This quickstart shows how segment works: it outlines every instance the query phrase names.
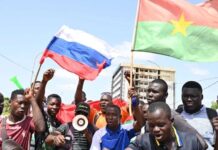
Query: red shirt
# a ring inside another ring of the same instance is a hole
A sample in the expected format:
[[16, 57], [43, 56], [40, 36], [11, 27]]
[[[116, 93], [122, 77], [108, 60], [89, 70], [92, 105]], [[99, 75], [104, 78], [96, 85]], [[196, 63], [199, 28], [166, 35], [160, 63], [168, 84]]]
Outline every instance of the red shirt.
[[[7, 119], [6, 124], [6, 129], [8, 137], [14, 140], [20, 145], [25, 149], [23, 150], [29, 150], [30, 144], [31, 135], [35, 128], [34, 129], [34, 125], [32, 117], [26, 116], [25, 116], [21, 121], [14, 123]], [[0, 138], [0, 150], [2, 150], [2, 139]], [[0, 118], [0, 122], [2, 122], [2, 118]], [[0, 137], [1, 137], [1, 131], [0, 133]]]

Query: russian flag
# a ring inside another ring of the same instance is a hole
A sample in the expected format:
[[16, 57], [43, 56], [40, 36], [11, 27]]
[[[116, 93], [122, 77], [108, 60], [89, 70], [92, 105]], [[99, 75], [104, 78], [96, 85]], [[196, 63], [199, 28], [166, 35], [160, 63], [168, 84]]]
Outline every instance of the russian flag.
[[70, 28], [66, 26], [62, 26], [61, 28], [53, 38], [47, 47], [42, 57], [41, 56], [40, 64], [43, 64], [45, 58], [48, 57], [52, 59], [62, 67], [67, 70], [76, 74], [80, 77], [87, 80], [93, 80], [96, 78], [103, 68], [105, 68], [111, 65], [111, 62], [112, 58], [109, 51], [110, 47], [102, 40], [81, 30], [75, 30]]

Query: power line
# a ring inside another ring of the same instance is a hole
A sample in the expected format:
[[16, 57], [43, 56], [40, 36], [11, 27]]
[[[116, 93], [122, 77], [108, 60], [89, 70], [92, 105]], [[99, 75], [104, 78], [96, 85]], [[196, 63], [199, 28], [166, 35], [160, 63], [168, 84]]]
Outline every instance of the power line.
[[206, 87], [205, 86], [204, 90], [218, 83], [218, 81], [216, 81]]
[[5, 59], [11, 63], [23, 69], [24, 70], [32, 73], [33, 71], [34, 70], [29, 70], [31, 69], [25, 67], [14, 61], [8, 57], [0, 53], [0, 57], [4, 58]]

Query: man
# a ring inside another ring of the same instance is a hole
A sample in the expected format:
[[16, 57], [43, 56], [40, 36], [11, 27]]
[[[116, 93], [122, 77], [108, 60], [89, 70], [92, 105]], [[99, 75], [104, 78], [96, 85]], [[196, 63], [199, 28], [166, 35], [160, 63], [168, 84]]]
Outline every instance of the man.
[[[90, 113], [89, 122], [92, 123], [96, 130], [97, 129], [98, 129], [106, 126], [105, 111], [106, 113], [105, 109], [108, 104], [112, 103], [112, 97], [110, 92], [104, 92], [101, 94], [100, 101], [100, 109], [101, 109], [98, 113], [95, 109], [91, 109]], [[81, 102], [85, 102], [86, 98], [86, 96], [84, 92], [82, 91], [84, 83], [84, 81], [86, 80], [79, 78], [78, 84], [76, 90], [75, 97], [75, 101], [71, 102], [74, 103], [76, 105]], [[122, 123], [124, 123], [128, 116], [128, 112], [127, 112], [126, 108], [122, 108], [121, 111], [123, 117], [122, 118]]]
[[107, 124], [106, 127], [100, 129], [96, 131], [93, 137], [92, 144], [90, 149], [93, 150], [100, 150], [104, 149], [117, 150], [124, 150], [128, 145], [130, 141], [130, 139], [136, 135], [137, 134], [135, 133], [140, 131], [143, 124], [143, 118], [140, 112], [139, 105], [138, 107], [139, 102], [138, 98], [133, 98], [133, 92], [132, 94], [130, 93], [131, 99], [132, 97], [132, 102], [133, 114], [136, 121], [136, 123], [134, 124], [129, 124], [121, 125], [121, 111], [119, 107], [115, 105], [111, 104], [108, 104], [105, 110], [105, 115]]
[[143, 114], [144, 122], [145, 123], [141, 130], [141, 134], [145, 132], [146, 132], [146, 128], [145, 127], [148, 117], [148, 107], [149, 107], [148, 103], [144, 103], [142, 106], [141, 110]]
[[[168, 95], [168, 86], [166, 82], [162, 79], [155, 79], [149, 84], [146, 95], [147, 96], [147, 100], [149, 105], [155, 102], [162, 102], [166, 103], [166, 99]], [[181, 131], [183, 132], [187, 131], [194, 134], [197, 134], [197, 136], [203, 147], [203, 149], [205, 149], [207, 148], [207, 144], [206, 143], [196, 130], [190, 125], [186, 122], [182, 116], [173, 110], [171, 110], [171, 114], [174, 119], [174, 125], [176, 129]], [[144, 127], [147, 127], [144, 129], [148, 131], [147, 126]]]
[[106, 108], [108, 104], [112, 104], [112, 98], [110, 93], [108, 92], [104, 92], [101, 94], [100, 103], [100, 107], [101, 111], [96, 113], [94, 117], [94, 122], [93, 120], [94, 125], [98, 128], [101, 128], [106, 126], [106, 120], [105, 116], [106, 112]]
[[[147, 96], [147, 100], [149, 104], [149, 105], [154, 102], [165, 102], [166, 104], [166, 99], [168, 95], [168, 86], [166, 82], [164, 80], [160, 79], [155, 79], [149, 84], [146, 95]], [[192, 129], [194, 130], [180, 115], [173, 110], [171, 110], [172, 115], [174, 119], [174, 123], [176, 128], [182, 131], [185, 131], [189, 129], [192, 130]]]
[[[35, 97], [38, 93], [41, 85], [41, 81], [36, 81], [33, 88], [33, 94]], [[32, 88], [33, 84], [33, 82], [31, 85]]]
[[[78, 149], [85, 150], [89, 150], [92, 141], [92, 137], [94, 133], [94, 128], [89, 124], [87, 128], [83, 131], [78, 131], [72, 124], [72, 122], [68, 122], [70, 123], [63, 124], [59, 127], [46, 138], [46, 142], [47, 144], [55, 146], [57, 149], [74, 150]], [[80, 115], [84, 115], [82, 116], [88, 117], [90, 112], [90, 108], [88, 104], [83, 102], [82, 102], [78, 104], [75, 111], [75, 116]], [[70, 140], [67, 140], [67, 135]]]
[[[42, 113], [31, 91], [30, 90], [25, 93], [24, 90], [16, 90], [12, 92], [10, 100], [10, 113], [6, 121], [6, 128], [7, 136], [12, 139], [16, 142], [24, 148], [22, 149], [28, 150], [30, 146], [30, 143], [31, 133], [35, 131], [40, 132], [44, 132], [45, 128], [45, 122], [44, 122]], [[30, 117], [25, 115], [29, 106], [29, 104], [31, 104], [33, 113], [33, 117]], [[0, 142], [0, 148], [2, 144], [2, 139]], [[1, 123], [2, 125], [2, 121], [1, 119]], [[0, 134], [1, 136], [1, 131]]]
[[60, 96], [56, 94], [52, 94], [48, 96], [47, 99], [47, 113], [46, 117], [48, 118], [46, 118], [48, 122], [47, 123], [49, 130], [50, 131], [54, 131], [52, 130], [60, 126], [61, 124], [62, 123], [58, 120], [57, 120], [56, 116], [60, 109], [61, 103], [62, 101]]
[[[96, 131], [96, 132], [93, 137], [92, 144], [90, 149], [93, 150], [109, 149], [112, 150], [124, 150], [128, 145], [131, 138], [134, 137], [136, 132], [140, 130], [140, 126], [137, 122], [134, 127], [133, 129], [132, 124], [120, 125], [122, 123], [120, 122], [121, 116], [121, 112], [119, 107], [115, 105], [111, 104], [109, 104], [106, 109], [106, 118], [107, 126]], [[138, 117], [140, 116], [139, 114]]]
[[2, 93], [0, 93], [0, 116], [2, 114], [4, 107], [4, 97]]
[[57, 114], [60, 108], [61, 104], [62, 101], [60, 96], [56, 94], [52, 94], [47, 97], [47, 99], [46, 104], [47, 102], [46, 111], [43, 109], [43, 101], [45, 98], [45, 89], [48, 82], [50, 80], [53, 78], [54, 74], [55, 71], [53, 69], [49, 69], [43, 74], [43, 78], [40, 84], [40, 87], [36, 95], [36, 97], [37, 101], [40, 106], [40, 107], [43, 112], [44, 119], [46, 124], [46, 128], [45, 132], [41, 133], [36, 132], [35, 135], [35, 148], [36, 150], [47, 149], [51, 149], [53, 148], [45, 144], [45, 139], [49, 134], [51, 132], [62, 124], [61, 123], [56, 117], [56, 113]]
[[195, 135], [187, 132], [183, 132], [178, 130], [173, 126], [173, 122], [174, 118], [171, 115], [171, 111], [169, 107], [166, 103], [162, 102], [157, 102], [150, 104], [150, 105], [148, 109], [148, 117], [147, 121], [149, 128], [149, 133], [147, 132], [143, 134], [137, 136], [136, 139], [135, 143], [130, 145], [129, 147], [133, 150], [161, 150], [159, 149], [168, 150], [200, 150], [204, 149], [202, 148], [200, 143]]
[[180, 113], [190, 125], [196, 129], [201, 135], [204, 138], [208, 145], [208, 149], [212, 150], [215, 143], [214, 138], [215, 140], [215, 134], [218, 130], [214, 132], [213, 126], [212, 122], [211, 122], [213, 118], [210, 118], [210, 113], [214, 113], [213, 117], [217, 117], [217, 114], [215, 110], [208, 108], [205, 107], [202, 103], [203, 98], [202, 89], [201, 85], [198, 82], [194, 81], [189, 81], [185, 83], [182, 88], [182, 97], [183, 107], [184, 107]]

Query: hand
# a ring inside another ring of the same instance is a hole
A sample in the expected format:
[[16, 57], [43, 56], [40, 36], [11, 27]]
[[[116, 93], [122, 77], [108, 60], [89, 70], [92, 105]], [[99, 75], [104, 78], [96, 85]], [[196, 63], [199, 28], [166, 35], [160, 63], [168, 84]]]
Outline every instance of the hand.
[[43, 81], [47, 82], [53, 78], [55, 70], [53, 69], [48, 69], [43, 75]]
[[129, 88], [128, 91], [128, 98], [132, 98], [133, 96], [137, 96], [137, 93], [135, 88], [133, 87], [131, 88]]
[[128, 70], [124, 72], [124, 75], [127, 81], [130, 81], [130, 70], [129, 72]]
[[82, 83], [86, 80], [85, 79], [80, 77], [79, 78], [79, 82]]
[[30, 88], [26, 88], [28, 89], [25, 89], [24, 94], [25, 99], [28, 101], [32, 100], [34, 98], [33, 93], [33, 92]]
[[92, 137], [92, 135], [90, 131], [86, 128], [83, 132], [84, 133], [86, 137]]
[[218, 134], [218, 115], [216, 118], [215, 116], [212, 120], [212, 123], [217, 134]]
[[60, 134], [61, 135], [55, 135], [53, 140], [53, 144], [56, 146], [60, 146], [64, 144], [65, 144], [65, 140], [64, 136]]
[[131, 98], [131, 101], [132, 107], [135, 107], [139, 105], [139, 101], [137, 93], [135, 89], [136, 88], [130, 88], [128, 91], [128, 98]]
[[[129, 83], [130, 81], [130, 71], [128, 70], [127, 69], [124, 73], [125, 78]], [[132, 79], [134, 79], [134, 74], [132, 72]]]

